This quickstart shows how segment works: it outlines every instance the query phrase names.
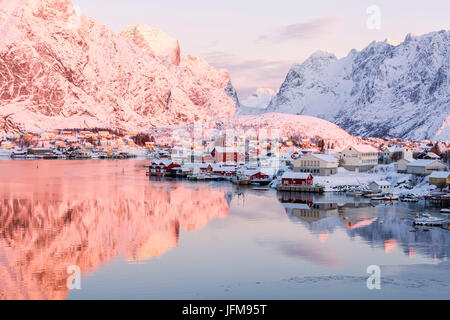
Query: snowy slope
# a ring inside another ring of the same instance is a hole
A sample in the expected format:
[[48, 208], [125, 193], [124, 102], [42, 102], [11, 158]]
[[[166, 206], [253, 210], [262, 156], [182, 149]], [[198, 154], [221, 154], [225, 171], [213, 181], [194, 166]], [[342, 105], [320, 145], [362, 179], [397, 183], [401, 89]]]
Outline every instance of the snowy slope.
[[397, 45], [391, 41], [373, 42], [360, 52], [353, 50], [344, 58], [338, 59], [332, 54], [326, 52], [318, 51], [303, 63], [292, 67], [278, 93], [269, 104], [266, 111], [309, 115], [316, 116], [334, 122], [353, 134], [365, 136], [388, 136], [415, 139], [431, 139], [450, 140], [449, 118], [450, 112], [450, 31], [441, 31], [418, 36], [408, 35], [403, 43]]
[[137, 130], [147, 130], [155, 127], [203, 121], [235, 114], [237, 102], [230, 95], [234, 91], [227, 71], [214, 69], [203, 60], [192, 56], [181, 58], [178, 42], [158, 30], [152, 30], [142, 26], [132, 26], [119, 35], [90, 18], [77, 16], [70, 0], [1, 0], [0, 5], [0, 133], [52, 128], [109, 127]]

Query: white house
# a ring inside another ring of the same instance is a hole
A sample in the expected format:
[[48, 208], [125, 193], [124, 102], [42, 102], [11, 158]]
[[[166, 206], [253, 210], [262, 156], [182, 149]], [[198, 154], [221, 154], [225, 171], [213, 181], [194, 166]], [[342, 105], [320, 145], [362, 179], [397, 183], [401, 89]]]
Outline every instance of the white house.
[[373, 192], [377, 192], [386, 193], [390, 192], [391, 186], [389, 182], [385, 181], [373, 181], [373, 182], [369, 184], [369, 189], [373, 191]]
[[396, 165], [398, 173], [405, 173], [407, 172], [407, 168], [408, 164], [414, 161], [416, 161], [412, 158], [406, 158], [399, 160]]
[[311, 173], [317, 176], [327, 176], [332, 175], [337, 173], [337, 169], [339, 165], [339, 160], [335, 156], [327, 154], [307, 154], [302, 157], [295, 160], [294, 163], [294, 171], [296, 172]]
[[387, 147], [383, 152], [383, 163], [388, 164], [393, 163], [391, 162], [396, 162], [402, 159], [410, 158], [414, 157], [411, 149], [406, 147]]
[[375, 167], [378, 163], [378, 149], [372, 146], [368, 145], [358, 145], [354, 146], [350, 146], [341, 152], [341, 159], [343, 162], [343, 167], [348, 170], [353, 171], [357, 171], [362, 172], [367, 171]]
[[422, 159], [420, 160], [416, 160], [412, 162], [407, 165], [407, 173], [416, 175], [425, 176], [429, 175], [430, 174], [434, 171], [447, 171], [449, 170], [448, 165], [437, 160], [426, 160]]

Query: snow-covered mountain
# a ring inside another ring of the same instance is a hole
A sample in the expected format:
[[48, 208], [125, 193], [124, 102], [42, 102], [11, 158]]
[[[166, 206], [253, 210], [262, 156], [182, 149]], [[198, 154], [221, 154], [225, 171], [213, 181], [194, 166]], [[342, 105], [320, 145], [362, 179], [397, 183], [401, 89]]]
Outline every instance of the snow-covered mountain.
[[274, 90], [269, 88], [258, 88], [256, 91], [244, 100], [242, 100], [238, 107], [237, 112], [238, 115], [257, 115], [262, 114], [267, 110], [265, 110], [269, 104], [271, 100], [276, 94]]
[[353, 50], [346, 57], [339, 59], [331, 53], [320, 51], [315, 53], [303, 63], [294, 65], [289, 72], [277, 95], [272, 99], [266, 111], [298, 114], [316, 116], [334, 122], [353, 134], [365, 136], [388, 136], [415, 139], [429, 139], [450, 140], [450, 79], [449, 75], [450, 65], [450, 31], [443, 31], [417, 36], [409, 34], [402, 43], [396, 44], [391, 41], [373, 42], [360, 52]]
[[111, 127], [136, 130], [147, 130], [155, 127], [210, 120], [215, 118], [234, 115], [238, 101], [227, 71], [214, 69], [203, 59], [190, 56], [181, 58], [179, 43], [159, 30], [153, 30], [141, 25], [128, 27], [121, 34], [117, 34], [90, 18], [78, 16], [70, 0], [0, 0], [0, 132], [11, 132], [52, 128], [74, 128]]
[[257, 90], [246, 99], [241, 102], [242, 105], [247, 107], [265, 109], [269, 104], [271, 100], [275, 95], [276, 93], [273, 89], [267, 88], [258, 88]]

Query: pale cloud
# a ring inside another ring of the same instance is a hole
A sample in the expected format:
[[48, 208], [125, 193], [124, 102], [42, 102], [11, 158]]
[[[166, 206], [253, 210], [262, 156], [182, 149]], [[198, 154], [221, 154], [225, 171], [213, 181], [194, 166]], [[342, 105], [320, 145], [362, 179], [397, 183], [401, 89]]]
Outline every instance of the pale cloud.
[[304, 22], [288, 25], [270, 34], [258, 37], [258, 41], [263, 41], [280, 42], [294, 40], [301, 40], [310, 39], [326, 35], [330, 35], [336, 33], [340, 27], [344, 22], [345, 18], [340, 15], [330, 15], [321, 17]]

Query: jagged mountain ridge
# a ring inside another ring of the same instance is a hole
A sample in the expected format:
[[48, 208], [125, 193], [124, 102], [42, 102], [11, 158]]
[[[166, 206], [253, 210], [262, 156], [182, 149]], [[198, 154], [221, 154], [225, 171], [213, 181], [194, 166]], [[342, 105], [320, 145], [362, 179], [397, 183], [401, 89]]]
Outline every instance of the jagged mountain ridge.
[[51, 128], [70, 128], [111, 127], [132, 130], [146, 130], [160, 126], [175, 125], [197, 121], [205, 121], [218, 117], [234, 115], [237, 103], [236, 96], [227, 71], [212, 68], [205, 60], [191, 56], [181, 58], [178, 41], [172, 39], [159, 30], [153, 31], [140, 26], [135, 30], [148, 32], [144, 37], [130, 39], [126, 30], [120, 35], [113, 32], [106, 27], [87, 17], [78, 17], [70, 0], [0, 0], [0, 132], [10, 133], [26, 130], [35, 130]]
[[419, 36], [407, 35], [404, 42], [396, 45], [390, 41], [374, 42], [360, 52], [353, 50], [346, 57], [339, 59], [331, 53], [319, 51], [314, 54], [302, 64], [294, 65], [289, 72], [277, 95], [272, 99], [266, 111], [309, 115], [318, 117], [331, 121], [355, 135], [382, 137], [388, 136], [415, 139], [427, 139], [450, 140], [450, 131], [448, 127], [450, 120], [450, 31], [443, 30]]

